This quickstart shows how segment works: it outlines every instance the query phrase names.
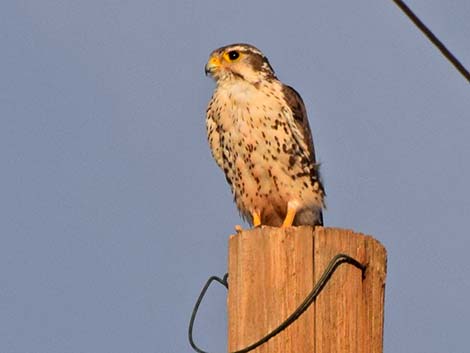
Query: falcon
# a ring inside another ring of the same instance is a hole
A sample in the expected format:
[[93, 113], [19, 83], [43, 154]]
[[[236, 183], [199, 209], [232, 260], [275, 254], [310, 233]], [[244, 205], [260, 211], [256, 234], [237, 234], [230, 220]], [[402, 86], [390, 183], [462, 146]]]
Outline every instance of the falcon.
[[218, 165], [224, 172], [241, 215], [251, 225], [256, 227], [262, 225], [289, 227], [293, 225], [323, 225], [322, 213], [325, 192], [319, 174], [319, 166], [316, 162], [313, 141], [305, 107], [301, 97], [294, 89], [278, 80], [273, 69], [265, 55], [257, 48], [248, 44], [232, 44], [215, 50], [211, 53], [204, 72], [215, 80], [216, 86], [206, 112], [206, 124], [208, 140], [212, 155]]

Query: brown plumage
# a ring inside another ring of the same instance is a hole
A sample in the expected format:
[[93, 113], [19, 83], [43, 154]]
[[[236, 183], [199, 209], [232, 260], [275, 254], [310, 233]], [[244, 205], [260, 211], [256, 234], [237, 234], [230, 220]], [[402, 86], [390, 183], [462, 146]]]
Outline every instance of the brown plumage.
[[211, 53], [206, 69], [206, 74], [210, 74], [216, 82], [216, 87], [207, 109], [206, 123], [209, 143], [213, 157], [224, 172], [241, 215], [252, 225], [290, 226], [295, 225], [322, 225], [322, 207], [324, 207], [324, 192], [315, 158], [313, 141], [304, 104], [300, 96], [293, 88], [283, 84], [277, 79], [267, 58], [256, 48], [247, 44], [234, 44], [217, 49]]

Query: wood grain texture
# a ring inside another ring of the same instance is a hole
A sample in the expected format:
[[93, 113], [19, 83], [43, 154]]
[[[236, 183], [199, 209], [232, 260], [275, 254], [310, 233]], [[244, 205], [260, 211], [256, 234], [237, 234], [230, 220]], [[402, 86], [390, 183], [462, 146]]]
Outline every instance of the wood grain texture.
[[373, 238], [341, 229], [316, 227], [315, 231], [310, 227], [275, 228], [263, 227], [245, 231], [231, 237], [229, 243], [228, 339], [228, 351], [232, 352], [243, 348], [253, 343], [275, 328], [291, 314], [309, 293], [333, 256], [339, 253], [347, 254], [368, 265], [365, 280], [359, 269], [347, 264], [340, 266], [317, 299], [305, 313], [292, 325], [253, 352], [274, 353], [296, 353], [357, 352], [382, 353], [384, 291], [386, 258], [385, 248]]

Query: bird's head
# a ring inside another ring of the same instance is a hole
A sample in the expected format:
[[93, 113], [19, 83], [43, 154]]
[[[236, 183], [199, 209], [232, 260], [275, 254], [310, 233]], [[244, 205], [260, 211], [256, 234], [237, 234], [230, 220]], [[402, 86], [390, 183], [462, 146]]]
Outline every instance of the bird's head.
[[248, 44], [231, 44], [217, 49], [212, 52], [205, 67], [205, 73], [212, 76], [216, 82], [220, 83], [229, 80], [237, 80], [241, 79], [252, 83], [256, 83], [262, 80], [275, 77], [274, 72], [268, 60], [260, 50], [253, 46]]

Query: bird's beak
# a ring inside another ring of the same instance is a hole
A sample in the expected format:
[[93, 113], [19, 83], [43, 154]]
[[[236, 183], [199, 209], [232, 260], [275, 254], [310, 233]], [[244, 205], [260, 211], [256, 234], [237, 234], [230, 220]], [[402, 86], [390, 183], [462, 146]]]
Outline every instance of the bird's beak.
[[221, 64], [220, 59], [216, 56], [211, 56], [209, 59], [209, 60], [205, 67], [205, 72], [206, 76], [213, 73], [213, 72], [219, 68]]

